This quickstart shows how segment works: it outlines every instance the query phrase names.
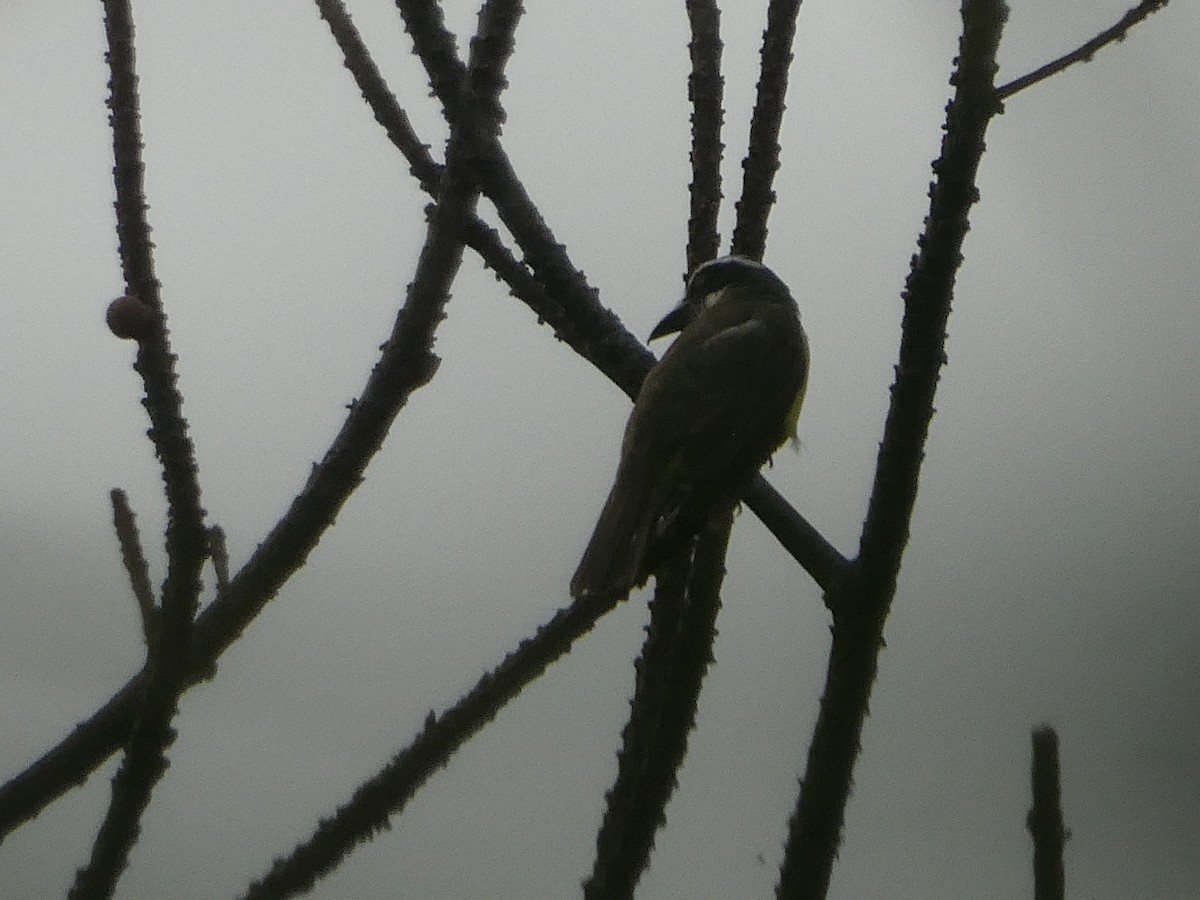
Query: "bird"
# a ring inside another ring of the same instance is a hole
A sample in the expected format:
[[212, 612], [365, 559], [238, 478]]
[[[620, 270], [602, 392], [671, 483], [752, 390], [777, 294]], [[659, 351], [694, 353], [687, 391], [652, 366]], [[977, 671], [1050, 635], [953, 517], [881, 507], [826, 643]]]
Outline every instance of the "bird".
[[683, 298], [650, 332], [650, 341], [678, 333], [677, 338], [645, 378], [625, 427], [616, 477], [570, 585], [571, 597], [621, 599], [645, 582], [662, 563], [682, 550], [703, 528], [713, 511], [734, 504], [765, 462], [790, 437], [796, 441], [797, 420], [807, 387], [809, 352], [797, 305], [785, 283], [765, 264], [740, 255], [728, 255], [701, 263], [688, 277]]

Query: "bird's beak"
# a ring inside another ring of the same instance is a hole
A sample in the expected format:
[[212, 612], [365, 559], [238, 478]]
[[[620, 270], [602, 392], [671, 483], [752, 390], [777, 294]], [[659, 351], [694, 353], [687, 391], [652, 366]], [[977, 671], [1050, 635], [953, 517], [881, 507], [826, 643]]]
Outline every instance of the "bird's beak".
[[682, 301], [673, 309], [654, 327], [649, 336], [648, 340], [652, 341], [665, 336], [679, 332], [693, 319], [696, 311], [695, 306], [686, 301]]

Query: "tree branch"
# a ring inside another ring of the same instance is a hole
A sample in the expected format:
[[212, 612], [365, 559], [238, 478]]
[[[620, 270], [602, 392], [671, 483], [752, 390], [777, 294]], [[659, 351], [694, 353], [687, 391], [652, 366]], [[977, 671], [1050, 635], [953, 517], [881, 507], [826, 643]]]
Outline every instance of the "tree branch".
[[948, 107], [941, 157], [935, 162], [930, 209], [906, 285], [899, 359], [858, 557], [827, 597], [834, 612], [833, 637], [825, 687], [796, 807], [792, 817], [777, 892], [778, 898], [814, 900], [825, 896], [838, 846], [871, 690], [877, 671], [884, 625], [894, 596], [901, 559], [907, 541], [940, 368], [944, 362], [945, 333], [971, 205], [979, 198], [975, 180], [988, 124], [1001, 107], [993, 86], [998, 45], [1008, 10], [1003, 0], [963, 0], [963, 28], [957, 69], [950, 80], [957, 90]]
[[1111, 43], [1123, 41], [1131, 28], [1154, 13], [1166, 6], [1169, 0], [1143, 0], [1136, 7], [1130, 10], [1112, 27], [1103, 31], [1076, 49], [1029, 73], [1005, 84], [997, 89], [997, 95], [1002, 100], [1058, 73], [1076, 63], [1090, 61], [1098, 50]]
[[123, 564], [130, 578], [131, 589], [138, 607], [144, 639], [148, 650], [153, 644], [158, 627], [158, 612], [149, 575], [148, 565], [143, 552], [134, 514], [124, 490], [114, 488], [110, 493], [115, 528]]
[[1032, 762], [1031, 773], [1033, 802], [1027, 818], [1027, 826], [1034, 844], [1033, 870], [1034, 874], [1035, 900], [1063, 900], [1065, 893], [1063, 853], [1067, 833], [1062, 816], [1058, 736], [1054, 729], [1044, 725], [1032, 732]]
[[689, 50], [692, 66], [688, 79], [688, 96], [692, 106], [691, 122], [692, 138], [690, 157], [692, 173], [687, 249], [686, 274], [690, 274], [700, 264], [717, 256], [720, 250], [717, 224], [722, 196], [720, 168], [724, 146], [721, 140], [723, 117], [723, 78], [721, 74], [722, 44], [719, 31], [720, 11], [715, 0], [685, 0], [691, 35]]
[[629, 719], [623, 732], [616, 781], [606, 796], [606, 808], [597, 839], [597, 850], [593, 872], [583, 886], [584, 900], [620, 900], [630, 898], [649, 860], [656, 833], [666, 821], [666, 807], [676, 787], [678, 774], [686, 755], [688, 736], [694, 728], [700, 690], [713, 656], [726, 551], [733, 522], [732, 507], [716, 511], [694, 543], [694, 553], [681, 553], [656, 572], [655, 590], [646, 640], [636, 666], [636, 681]]
[[801, 0], [771, 0], [768, 6], [767, 24], [761, 49], [761, 67], [755, 106], [751, 120], [748, 151], [743, 163], [744, 176], [741, 199], [736, 204], [737, 220], [732, 242], [733, 253], [761, 260], [765, 249], [769, 214], [776, 198], [773, 188], [774, 177], [779, 167], [779, 136], [784, 110], [796, 23]]
[[[554, 291], [514, 258], [492, 230], [476, 218], [468, 224], [467, 242], [517, 297], [554, 328], [556, 335], [597, 367], [632, 398], [656, 359], [598, 299], [581, 275], [567, 277], [568, 289]], [[440, 171], [388, 88], [339, 0], [316, 0], [368, 105], [395, 145], [404, 153], [421, 184], [435, 184]], [[746, 494], [747, 504], [823, 588], [844, 558], [760, 476]], [[503, 189], [494, 193], [495, 180], [484, 179], [481, 190], [503, 213], [508, 210], [507, 224], [519, 223], [525, 255], [549, 260], [543, 270], [574, 272], [564, 250], [538, 217], [536, 207], [523, 189], [498, 142], [489, 148], [491, 162], [486, 170], [506, 172]], [[696, 0], [688, 10], [693, 19], [692, 65], [702, 70], [704, 116], [696, 106], [693, 146], [720, 147], [719, 132], [705, 137], [696, 132], [701, 120], [720, 129], [719, 37], [708, 32], [717, 22], [707, 11], [709, 0]], [[446, 70], [438, 79], [448, 93], [457, 82], [456, 61], [441, 51], [430, 62]], [[449, 33], [423, 35], [423, 41], [449, 41]], [[702, 243], [715, 256], [715, 218], [712, 235]], [[716, 53], [716, 57], [695, 62], [704, 53]], [[700, 251], [689, 250], [689, 258]]]
[[112, 783], [112, 796], [86, 865], [79, 870], [69, 896], [75, 900], [110, 897], [140, 833], [140, 818], [167, 765], [165, 752], [176, 736], [171, 725], [186, 672], [191, 633], [201, 587], [200, 571], [206, 557], [206, 540], [194, 450], [183, 415], [158, 282], [154, 273], [144, 194], [133, 21], [128, 0], [104, 0], [105, 25], [110, 73], [110, 124], [112, 128], [118, 245], [127, 291], [154, 313], [149, 326], [137, 334], [139, 346], [135, 369], [142, 377], [145, 393], [143, 403], [151, 422], [149, 433], [161, 464], [167, 503], [166, 550], [168, 566], [156, 628], [148, 634], [148, 656], [144, 692], [122, 763]]
[[[510, 680], [535, 677], [544, 667], [516, 666], [483, 683], [459, 704], [469, 711], [456, 719], [444, 715], [439, 732], [434, 727], [438, 722], [431, 713], [424, 733], [433, 747], [420, 746], [420, 740], [359, 790], [334, 816], [322, 820], [315, 834], [284, 859], [277, 860], [266, 877], [249, 887], [245, 897], [275, 900], [308, 890], [318, 878], [332, 871], [352, 848], [386, 826], [389, 817], [410, 798], [444, 759], [436, 754], [438, 749], [447, 754], [491, 718], [498, 706], [493, 706], [488, 695]], [[447, 290], [461, 259], [463, 232], [479, 193], [473, 174], [477, 166], [476, 148], [484, 135], [498, 129], [501, 115], [498, 96], [504, 84], [503, 68], [513, 49], [513, 34], [522, 12], [520, 0], [488, 0], [480, 10], [478, 31], [472, 42], [471, 62], [458, 86], [461, 96], [453, 119], [439, 201], [434, 211], [412, 289], [428, 280]], [[440, 9], [431, 5], [414, 14], [424, 27], [436, 29], [440, 24]], [[457, 741], [446, 733], [465, 719], [468, 724]], [[565, 617], [569, 625], [578, 625], [579, 615]]]
[[[432, 345], [432, 331], [423, 336], [402, 326], [407, 314], [403, 309], [365, 388], [330, 447], [284, 515], [237, 574], [197, 618], [189, 660], [188, 685], [212, 676], [217, 659], [304, 563], [352, 491], [410, 392], [433, 376], [434, 357], [422, 361], [421, 347]], [[576, 271], [516, 177], [497, 140], [473, 149], [484, 161], [476, 177], [533, 264], [535, 275], [503, 248], [494, 232], [477, 219], [468, 220], [466, 238], [518, 296], [554, 329], [557, 335], [634, 398], [655, 357], [596, 299], [596, 293]], [[135, 699], [144, 688], [144, 671], [122, 686], [107, 703], [33, 763], [0, 787], [0, 839], [59, 795], [79, 783], [126, 739], [133, 721]], [[759, 475], [743, 498], [782, 543], [824, 588], [845, 560], [842, 556]], [[368, 77], [373, 67], [360, 64], [367, 56], [355, 32], [342, 28], [335, 35], [361, 88], [389, 135], [403, 130], [388, 107], [386, 86]], [[332, 27], [339, 21], [332, 0], [318, 0]], [[418, 178], [423, 178], [419, 157], [408, 157]], [[424, 147], [414, 136], [396, 143]], [[541, 647], [516, 651], [540, 654]]]

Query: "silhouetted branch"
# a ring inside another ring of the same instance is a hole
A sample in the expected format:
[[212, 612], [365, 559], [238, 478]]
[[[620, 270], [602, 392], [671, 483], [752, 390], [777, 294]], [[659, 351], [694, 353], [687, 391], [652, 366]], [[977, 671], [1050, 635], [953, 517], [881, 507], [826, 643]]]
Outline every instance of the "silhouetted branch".
[[[335, 440], [285, 514], [222, 593], [197, 619], [191, 656], [185, 656], [190, 684], [211, 675], [216, 660], [306, 559], [360, 480], [364, 469], [383, 442], [392, 421], [413, 390], [428, 382], [436, 370], [437, 360], [431, 351], [434, 331], [443, 317], [449, 259], [443, 259], [436, 268], [427, 264], [421, 277], [415, 279], [361, 397], [353, 405]], [[53, 797], [80, 781], [125, 739], [134, 720], [134, 699], [145, 689], [146, 671], [135, 677], [87, 722], [81, 724], [66, 739], [0, 789], [0, 833], [5, 833], [34, 814]]]
[[[500, 218], [524, 254], [524, 261], [559, 308], [544, 318], [585, 358], [589, 360], [631, 396], [635, 396], [642, 380], [655, 359], [624, 327], [616, 315], [599, 303], [596, 291], [574, 265], [522, 185], [496, 135], [477, 146], [476, 174], [483, 192], [494, 205]], [[463, 65], [453, 53], [453, 36], [439, 23], [434, 24], [421, 15], [425, 5], [415, 0], [396, 0], [419, 56], [430, 72], [431, 83], [449, 119], [456, 117], [457, 87], [462, 77]]]
[[[442, 167], [434, 161], [426, 146], [414, 132], [406, 115], [387, 86], [340, 0], [315, 0], [344, 56], [347, 69], [351, 72], [375, 118], [383, 126], [391, 141], [405, 156], [412, 172], [424, 189], [432, 193], [438, 183]], [[513, 295], [530, 307], [541, 320], [551, 325], [557, 336], [590, 360], [586, 348], [595, 338], [588, 338], [574, 317], [568, 315], [561, 300], [550, 292], [503, 244], [497, 234], [476, 216], [467, 225], [465, 240], [508, 286]], [[593, 291], [584, 284], [584, 290], [576, 290], [571, 297], [588, 297], [595, 306], [582, 318], [586, 321], [602, 320], [607, 329], [605, 341], [621, 345], [626, 355], [615, 363], [604, 353], [594, 362], [632, 396], [654, 359], [614, 316], [598, 304]], [[431, 58], [431, 64], [440, 66], [439, 82], [447, 92], [453, 93], [463, 70], [455, 57], [448, 61], [444, 50], [438, 50], [440, 60]], [[423, 40], [444, 42], [453, 50], [453, 38], [443, 29], [426, 29], [420, 31]], [[421, 15], [419, 7], [413, 14]]]
[[[188, 674], [188, 685], [212, 676], [217, 659], [304, 563], [352, 491], [410, 392], [431, 378], [434, 363], [421, 361], [420, 346], [433, 335], [405, 328], [408, 312], [403, 309], [360, 398], [356, 401], [334, 441], [284, 515], [214, 601], [201, 612], [195, 624]], [[482, 160], [476, 177], [535, 269], [536, 276], [501, 247], [495, 233], [482, 224], [467, 224], [467, 240], [477, 235], [498, 251], [479, 251], [511, 289], [576, 350], [632, 397], [656, 358], [597, 300], [595, 292], [572, 266], [515, 175], [498, 141], [486, 141], [474, 148]], [[133, 723], [135, 699], [144, 688], [145, 673], [138, 674], [117, 691], [109, 701], [31, 765], [0, 787], [0, 839], [59, 795], [81, 782], [125, 740]], [[752, 510], [771, 509], [766, 525], [823, 587], [840, 555], [759, 476], [744, 497]], [[347, 64], [357, 79], [365, 69]], [[541, 653], [536, 647], [520, 652]], [[377, 116], [382, 106], [371, 105]], [[333, 6], [323, 2], [322, 13]]]
[[712, 656], [728, 540], [733, 523], [732, 508], [717, 511], [695, 542], [695, 551], [678, 556], [655, 573], [655, 590], [646, 640], [636, 666], [635, 692], [618, 759], [618, 775], [606, 798], [606, 810], [597, 840], [597, 852], [593, 872], [582, 888], [586, 900], [619, 900], [631, 897], [653, 849], [655, 834], [666, 821], [665, 808], [677, 784], [677, 775], [686, 755], [688, 734], [694, 727], [699, 693]]
[[743, 495], [743, 501], [754, 512], [787, 552], [793, 556], [823, 590], [829, 591], [849, 564], [848, 560], [831, 544], [769, 484], [762, 475], [758, 475]]
[[1031, 72], [1007, 83], [997, 89], [997, 95], [1002, 100], [1020, 91], [1052, 76], [1076, 63], [1090, 61], [1097, 51], [1110, 43], [1123, 41], [1131, 28], [1154, 13], [1166, 6], [1169, 0], [1143, 0], [1137, 6], [1127, 12], [1114, 26], [1101, 32], [1078, 48]]
[[118, 249], [128, 294], [154, 311], [154, 326], [140, 336], [135, 370], [141, 375], [146, 393], [143, 403], [151, 422], [149, 433], [162, 467], [168, 508], [166, 538], [168, 569], [162, 597], [164, 619], [190, 620], [194, 615], [201, 584], [199, 574], [206, 556], [203, 518], [194, 449], [182, 411], [183, 400], [176, 387], [175, 358], [170, 348], [158, 282], [155, 275], [143, 182], [144, 171], [132, 19], [128, 0], [105, 0], [106, 57], [110, 70], [110, 122], [113, 138], [115, 203]]
[[356, 790], [351, 800], [321, 822], [313, 836], [286, 859], [277, 860], [269, 873], [246, 892], [243, 900], [273, 900], [307, 888], [321, 874], [332, 870], [355, 844], [388, 827], [389, 818], [401, 812], [420, 786], [451, 757], [458, 747], [490, 722], [502, 707], [571, 648], [572, 644], [617, 604], [613, 599], [595, 598], [563, 608], [492, 671], [483, 676], [472, 690], [440, 716], [430, 713], [420, 734], [382, 770]]
[[[573, 286], [565, 292], [552, 292], [502, 245], [496, 233], [476, 218], [468, 226], [467, 242], [523, 302], [554, 329], [557, 336], [590, 361], [633, 398], [655, 359], [612, 313], [599, 304], [595, 292], [581, 278], [559, 278]], [[435, 184], [440, 170], [417, 135], [371, 59], [340, 0], [316, 0], [368, 105], [395, 145], [404, 153], [421, 184]], [[747, 504], [759, 515], [769, 507], [767, 526], [822, 586], [826, 586], [830, 567], [845, 560], [760, 477], [746, 494]], [[488, 178], [482, 184], [483, 192], [514, 221], [521, 222], [525, 254], [549, 259], [550, 271], [573, 271], [563, 247], [555, 242], [511, 168], [501, 146], [489, 148], [497, 157], [488, 167], [506, 173], [501, 194], [491, 192]], [[720, 42], [714, 30], [719, 17], [708, 12], [708, 0], [698, 0], [688, 6], [693, 25], [693, 78], [700, 88], [705, 109], [704, 126], [718, 129], [706, 139], [698, 134], [693, 140], [714, 148], [718, 158], [705, 166], [719, 163], [719, 142], [721, 81], [719, 70]], [[451, 91], [462, 69], [442, 49], [430, 53], [431, 64], [447, 69], [438, 82]], [[424, 42], [452, 46], [452, 37], [443, 30], [420, 30]], [[705, 253], [716, 254], [714, 217], [711, 238], [704, 239]], [[719, 200], [719, 166], [715, 174], [715, 196]], [[703, 66], [703, 79], [698, 74], [697, 65]], [[694, 119], [694, 134], [701, 121]]]
[[[725, 554], [732, 522], [732, 509], [712, 519], [696, 546], [695, 556], [686, 553], [656, 571], [656, 587], [647, 639], [638, 661], [635, 693], [618, 760], [618, 778], [607, 795], [593, 872], [584, 885], [585, 898], [630, 898], [645, 867], [683, 761], [704, 674], [711, 659]], [[718, 253], [717, 217], [719, 212], [723, 80], [720, 73], [719, 11], [715, 3], [688, 0], [692, 68], [688, 84], [692, 104], [691, 199], [687, 263], [688, 272]], [[734, 252], [761, 258], [766, 235], [766, 220], [773, 197], [769, 186], [778, 167], [778, 132], [784, 104], [798, 2], [792, 5], [772, 3], [763, 49], [759, 91], [753, 119]], [[776, 525], [789, 521], [781, 508], [788, 505], [759, 476], [752, 491], [752, 505], [774, 512]], [[800, 535], [806, 551], [825, 543], [806, 522], [807, 532], [795, 528], [788, 536]], [[827, 552], [808, 552], [810, 556], [828, 557]], [[817, 545], [802, 539], [816, 536]]]
[[207, 528], [208, 549], [213, 565], [217, 588], [218, 592], [225, 590], [229, 582], [229, 562], [227, 545], [224, 530], [218, 525], [214, 525]]
[[1061, 788], [1057, 732], [1049, 726], [1042, 726], [1032, 732], [1032, 763], [1031, 772], [1033, 803], [1027, 819], [1027, 826], [1034, 844], [1034, 872], [1035, 900], [1063, 900], [1065, 893], [1063, 853], [1067, 832], [1064, 826], [1061, 804]]
[[166, 766], [165, 750], [176, 737], [171, 725], [186, 670], [191, 628], [198, 604], [200, 570], [206, 557], [203, 518], [194, 451], [183, 415], [157, 280], [154, 274], [144, 191], [132, 14], [127, 0], [104, 0], [110, 78], [110, 123], [113, 133], [115, 201], [119, 250], [128, 293], [154, 311], [153, 326], [138, 334], [139, 349], [135, 369], [142, 377], [146, 393], [143, 403], [151, 420], [150, 436], [162, 466], [168, 510], [166, 534], [167, 567], [157, 628], [149, 633], [146, 688], [122, 763], [112, 783], [112, 798], [94, 842], [88, 863], [79, 870], [69, 896], [74, 900], [110, 897], [140, 832], [140, 818]]
[[719, 251], [718, 217], [722, 195], [721, 180], [723, 105], [723, 78], [721, 72], [722, 44], [719, 31], [720, 11], [715, 0], [686, 0], [691, 38], [689, 45], [691, 68], [688, 79], [688, 96], [692, 106], [691, 122], [692, 136], [690, 159], [692, 171], [686, 264], [686, 274], [690, 274], [698, 265], [717, 256]]
[[[426, 278], [436, 281], [445, 296], [462, 256], [462, 233], [479, 193], [473, 174], [476, 148], [483, 135], [498, 129], [500, 112], [498, 93], [504, 85], [503, 68], [513, 49], [512, 36], [522, 11], [520, 0], [488, 0], [480, 10], [478, 32], [472, 42], [472, 61], [458, 87], [462, 97], [453, 119], [439, 201], [434, 211], [412, 290]], [[332, 817], [322, 820], [314, 837], [300, 846], [286, 859], [277, 860], [266, 878], [250, 886], [245, 896], [275, 900], [308, 890], [319, 877], [332, 871], [354, 846], [385, 826], [391, 814], [407, 801], [438, 764], [436, 757], [420, 748], [407, 755], [401, 754]], [[506, 683], [504, 666], [495, 680], [461, 702], [472, 709], [470, 719], [478, 727], [490, 719], [489, 689]], [[440, 9], [430, 4], [419, 15], [440, 26]], [[424, 734], [430, 734], [437, 721], [431, 713]], [[522, 671], [516, 666], [518, 684]]]
[[134, 514], [122, 489], [113, 489], [110, 493], [114, 522], [123, 564], [129, 576], [131, 586], [139, 611], [143, 634], [148, 650], [153, 644], [158, 625], [157, 621], [158, 613], [149, 576], [148, 565], [143, 552]]
[[[724, 554], [733, 518], [725, 510], [723, 539], [716, 553], [717, 578], [712, 587], [708, 628], [695, 633], [684, 625], [684, 613], [696, 605], [687, 595], [694, 542], [657, 570], [646, 642], [635, 664], [636, 687], [618, 758], [618, 775], [607, 796], [604, 817], [598, 835], [593, 872], [582, 888], [586, 898], [630, 897], [646, 865], [685, 754], [687, 734], [694, 726], [694, 714], [703, 672], [711, 656]], [[690, 31], [688, 94], [692, 107], [691, 184], [685, 275], [719, 253], [718, 219], [721, 196], [721, 144], [723, 78], [721, 74], [720, 12], [714, 0], [686, 0]], [[703, 666], [689, 684], [680, 658], [691, 651], [703, 657]], [[711, 540], [704, 543], [705, 560], [711, 563]]]
[[315, 0], [321, 17], [325, 19], [336, 42], [343, 54], [345, 66], [351, 73], [376, 120], [384, 129], [389, 139], [401, 152], [410, 165], [410, 172], [427, 193], [435, 196], [440, 187], [442, 167], [433, 160], [428, 147], [417, 135], [404, 109], [400, 106], [366, 48], [342, 0]]
[[779, 167], [779, 135], [784, 112], [789, 70], [793, 57], [792, 48], [801, 0], [771, 0], [768, 6], [767, 24], [761, 49], [761, 65], [755, 107], [752, 115], [747, 156], [743, 161], [744, 176], [741, 197], [736, 205], [737, 219], [732, 242], [733, 253], [761, 260], [766, 246], [767, 226], [770, 210], [776, 198], [773, 188], [774, 176]]
[[[410, 171], [428, 193], [435, 195], [441, 180], [442, 166], [433, 159], [426, 144], [417, 136], [406, 113], [396, 100], [371, 57], [341, 0], [316, 0], [317, 5], [344, 57], [346, 67], [352, 74], [366, 102], [394, 145], [401, 151], [410, 165]], [[513, 292], [542, 318], [555, 317], [557, 307], [545, 294], [545, 290], [503, 244], [496, 232], [476, 216], [472, 216], [466, 227], [465, 241]]]
[[957, 93], [948, 106], [941, 157], [935, 162], [930, 209], [904, 292], [905, 308], [898, 365], [857, 560], [843, 578], [837, 579], [828, 599], [834, 612], [833, 638], [825, 686], [795, 813], [792, 817], [776, 896], [790, 900], [824, 898], [838, 847], [870, 693], [876, 675], [883, 632], [908, 536], [940, 368], [943, 364], [946, 326], [970, 208], [978, 197], [975, 179], [989, 122], [1001, 108], [993, 86], [996, 52], [1008, 10], [1003, 0], [963, 0], [963, 32], [957, 69], [951, 79]]

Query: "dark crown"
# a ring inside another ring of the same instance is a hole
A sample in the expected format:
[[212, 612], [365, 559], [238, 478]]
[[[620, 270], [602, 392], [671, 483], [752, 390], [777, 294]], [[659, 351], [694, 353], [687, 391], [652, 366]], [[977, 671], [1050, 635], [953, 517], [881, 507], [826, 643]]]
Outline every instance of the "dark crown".
[[786, 298], [791, 295], [785, 283], [765, 265], [745, 257], [731, 255], [711, 260], [697, 267], [687, 281], [686, 296], [688, 300], [695, 300], [732, 285], [756, 287], [770, 294]]

